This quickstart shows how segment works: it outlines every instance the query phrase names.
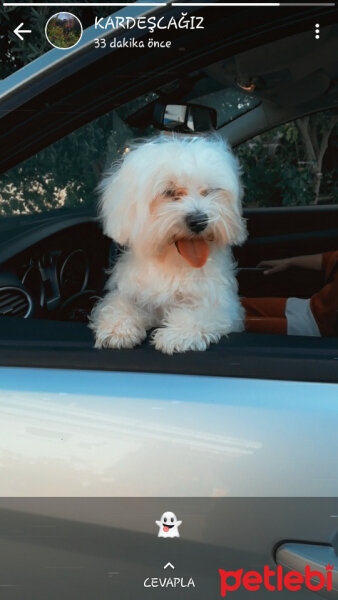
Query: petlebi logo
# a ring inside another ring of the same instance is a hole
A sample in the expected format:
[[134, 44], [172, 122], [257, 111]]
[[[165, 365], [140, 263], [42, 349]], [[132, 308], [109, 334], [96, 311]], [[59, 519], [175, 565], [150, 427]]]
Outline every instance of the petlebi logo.
[[324, 589], [328, 591], [332, 591], [332, 575], [333, 565], [329, 564], [326, 567], [326, 576], [321, 572], [316, 570], [312, 570], [309, 565], [306, 566], [304, 575], [298, 571], [294, 570], [284, 573], [283, 568], [280, 564], [274, 572], [268, 565], [264, 565], [263, 574], [253, 570], [245, 572], [243, 568], [236, 571], [227, 571], [219, 568], [219, 572], [221, 579], [221, 597], [227, 597], [228, 593], [236, 591], [242, 587], [249, 591], [256, 591], [264, 588], [269, 591], [281, 591], [285, 590], [296, 591], [301, 590], [302, 586], [312, 591], [318, 592]]

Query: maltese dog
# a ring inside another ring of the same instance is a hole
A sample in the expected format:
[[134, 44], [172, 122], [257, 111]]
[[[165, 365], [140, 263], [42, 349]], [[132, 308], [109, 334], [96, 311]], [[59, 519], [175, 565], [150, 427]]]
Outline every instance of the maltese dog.
[[127, 248], [117, 261], [107, 282], [107, 294], [95, 305], [90, 318], [90, 327], [94, 330], [97, 348], [131, 348], [144, 340], [149, 329], [154, 328], [150, 342], [160, 351], [169, 354], [191, 350], [202, 351], [225, 335], [243, 330], [243, 311], [238, 296], [234, 262], [230, 246], [244, 243], [247, 234], [241, 206], [242, 190], [237, 161], [224, 141], [216, 137], [174, 137], [170, 135], [156, 138], [136, 146], [127, 153], [117, 167], [100, 185], [101, 198], [100, 209], [105, 234]]

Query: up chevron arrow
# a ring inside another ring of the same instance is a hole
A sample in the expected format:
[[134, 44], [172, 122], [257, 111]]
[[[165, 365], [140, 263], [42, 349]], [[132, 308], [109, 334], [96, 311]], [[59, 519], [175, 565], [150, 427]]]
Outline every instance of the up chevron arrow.
[[20, 23], [14, 31], [14, 33], [22, 42], [24, 38], [23, 37], [21, 34], [24, 33], [31, 33], [31, 30], [24, 30], [20, 28], [24, 25], [23, 21], [22, 23]]
[[172, 563], [168, 562], [164, 567], [165, 570], [167, 567], [172, 567], [170, 568], [175, 569], [174, 565]]

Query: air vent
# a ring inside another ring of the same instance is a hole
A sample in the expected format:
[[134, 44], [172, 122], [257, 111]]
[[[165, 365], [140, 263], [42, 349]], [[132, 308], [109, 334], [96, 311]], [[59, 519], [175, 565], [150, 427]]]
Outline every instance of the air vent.
[[32, 302], [30, 296], [23, 290], [16, 287], [8, 286], [6, 287], [0, 287], [0, 316], [9, 316], [25, 318], [29, 317], [32, 311]]

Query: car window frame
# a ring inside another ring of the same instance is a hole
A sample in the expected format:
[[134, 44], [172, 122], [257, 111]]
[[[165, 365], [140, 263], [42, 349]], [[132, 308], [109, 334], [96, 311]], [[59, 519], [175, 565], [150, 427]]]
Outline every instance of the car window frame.
[[[203, 352], [192, 351], [181, 354], [168, 355], [158, 351], [148, 341], [132, 349], [95, 349], [91, 332], [86, 323], [78, 323], [2, 317], [2, 322], [0, 342], [0, 366], [29, 368], [33, 367], [58, 369], [158, 373], [219, 377], [226, 378], [230, 377], [254, 379], [332, 383], [338, 383], [338, 371], [337, 367], [338, 351], [336, 338], [314, 338], [246, 333], [234, 333], [222, 338], [218, 344], [212, 344], [209, 349]], [[37, 340], [37, 333], [40, 329], [41, 337]]]
[[[264, 379], [338, 382], [336, 341], [329, 338], [311, 339], [297, 337], [293, 339], [261, 334], [257, 335], [245, 333], [231, 335], [204, 353], [193, 352], [169, 357], [158, 352], [146, 344], [131, 350], [94, 350], [90, 332], [85, 324], [63, 323], [48, 321], [32, 322], [16, 319], [2, 321], [2, 336], [0, 342], [0, 364], [4, 366], [33, 366], [57, 368], [132, 371], [186, 373], [224, 377], [243, 377]], [[105, 104], [100, 98], [98, 104], [89, 108], [82, 120], [82, 125], [108, 112], [107, 107], [116, 103], [116, 97], [113, 93]], [[136, 96], [152, 90], [161, 77], [156, 73], [145, 82], [135, 82], [126, 90]], [[55, 101], [47, 108], [48, 95], [36, 95], [36, 88], [33, 97], [36, 110], [42, 107], [44, 118], [48, 118], [55, 107]], [[43, 140], [42, 148], [65, 135], [64, 131], [53, 129]], [[80, 127], [74, 114], [70, 114], [70, 132]], [[184, 63], [190, 69], [201, 57], [197, 51], [195, 56]], [[13, 119], [19, 109], [9, 102], [7, 106], [8, 113]], [[36, 143], [28, 142], [28, 157], [35, 153]], [[290, 34], [290, 21], [283, 23], [284, 37]], [[257, 37], [250, 40], [249, 45], [263, 45], [264, 35], [258, 42]], [[249, 46], [246, 38], [237, 43], [237, 50]], [[36, 335], [39, 328], [44, 335], [44, 340], [37, 340]], [[23, 128], [19, 128], [20, 138], [25, 135], [25, 128], [28, 124], [29, 118]], [[17, 154], [12, 159], [15, 166], [23, 155]], [[321, 13], [323, 25], [331, 15], [330, 10], [325, 17]], [[1, 126], [5, 127], [7, 120], [2, 112]], [[66, 343], [63, 338], [66, 331], [72, 333]], [[67, 78], [65, 71], [61, 80], [63, 85]], [[123, 104], [123, 93], [118, 101]], [[57, 331], [63, 339], [57, 340]], [[311, 22], [307, 18], [307, 29]], [[250, 113], [262, 107], [255, 107]], [[62, 106], [63, 98], [57, 106]], [[57, 84], [52, 87], [55, 93]], [[21, 97], [20, 101], [28, 99]]]

